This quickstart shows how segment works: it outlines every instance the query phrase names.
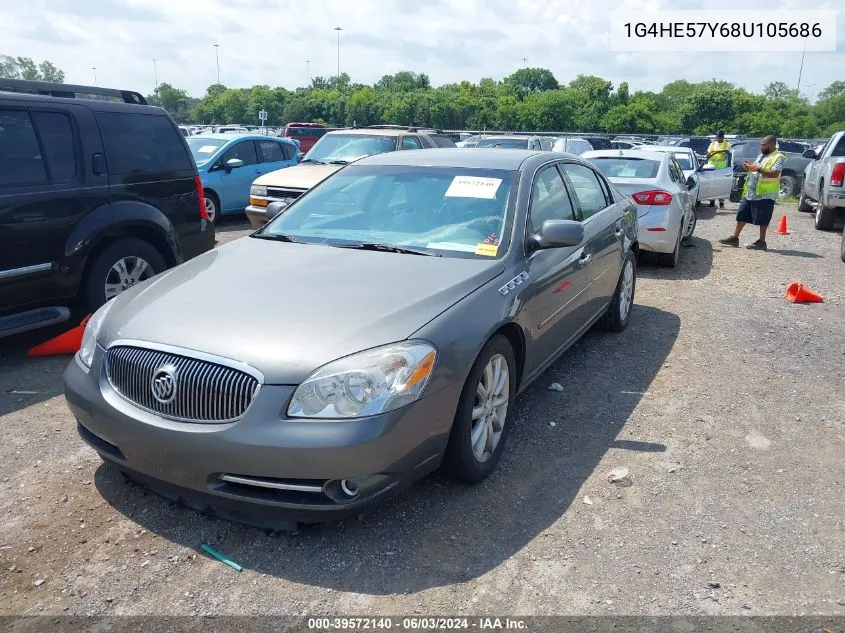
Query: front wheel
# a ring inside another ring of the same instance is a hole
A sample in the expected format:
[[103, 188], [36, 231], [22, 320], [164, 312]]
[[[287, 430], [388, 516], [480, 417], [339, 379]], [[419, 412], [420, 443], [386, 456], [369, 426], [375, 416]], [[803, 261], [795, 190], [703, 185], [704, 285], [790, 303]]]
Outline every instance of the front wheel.
[[625, 259], [617, 286], [607, 311], [599, 322], [601, 328], [609, 331], [620, 332], [626, 328], [630, 320], [634, 301], [636, 282], [636, 260], [633, 253], [629, 252]]
[[157, 249], [148, 242], [135, 238], [122, 238], [107, 247], [92, 263], [86, 277], [84, 290], [88, 308], [94, 311], [108, 301], [124, 291], [152, 277], [166, 269], [166, 262]]
[[697, 223], [697, 212], [693, 209], [688, 220], [684, 231], [684, 235], [683, 239], [687, 240], [692, 237], [696, 227]]
[[501, 457], [513, 415], [513, 406], [516, 393], [515, 357], [510, 342], [503, 335], [495, 335], [484, 347], [475, 362], [463, 387], [445, 456], [445, 464], [456, 478], [467, 483], [476, 483], [482, 481], [492, 473]]
[[814, 206], [806, 195], [806, 193], [802, 190], [799, 198], [798, 205], [798, 211], [804, 213], [809, 213], [814, 211]]
[[782, 175], [780, 182], [780, 188], [779, 193], [780, 197], [786, 197], [790, 196], [794, 194], [796, 190], [796, 180], [794, 176], [788, 175]]

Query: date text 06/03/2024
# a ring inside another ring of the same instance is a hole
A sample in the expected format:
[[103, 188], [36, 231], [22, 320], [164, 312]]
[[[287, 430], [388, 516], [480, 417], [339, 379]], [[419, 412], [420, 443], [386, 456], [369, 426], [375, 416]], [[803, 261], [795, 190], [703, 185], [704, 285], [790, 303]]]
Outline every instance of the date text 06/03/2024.
[[413, 631], [468, 630], [472, 629], [483, 630], [526, 630], [527, 626], [524, 620], [505, 617], [485, 617], [475, 618], [459, 617], [455, 618], [435, 617], [406, 617], [401, 619], [386, 617], [317, 617], [308, 619], [307, 624], [309, 630], [322, 631], [345, 630], [406, 630]]

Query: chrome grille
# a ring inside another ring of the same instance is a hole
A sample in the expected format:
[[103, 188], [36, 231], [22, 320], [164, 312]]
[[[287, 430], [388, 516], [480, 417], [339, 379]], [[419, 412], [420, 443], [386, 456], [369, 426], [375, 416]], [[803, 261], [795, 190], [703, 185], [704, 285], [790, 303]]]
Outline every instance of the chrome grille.
[[[107, 351], [106, 368], [108, 380], [117, 393], [136, 406], [164, 417], [182, 421], [202, 423], [224, 423], [236, 420], [244, 414], [252, 401], [259, 387], [259, 381], [253, 376], [241, 370], [221, 364], [157, 350], [131, 346], [114, 346]], [[175, 378], [176, 385], [175, 396], [170, 402], [163, 403], [154, 396], [152, 385], [153, 375], [165, 368], [169, 368]]]

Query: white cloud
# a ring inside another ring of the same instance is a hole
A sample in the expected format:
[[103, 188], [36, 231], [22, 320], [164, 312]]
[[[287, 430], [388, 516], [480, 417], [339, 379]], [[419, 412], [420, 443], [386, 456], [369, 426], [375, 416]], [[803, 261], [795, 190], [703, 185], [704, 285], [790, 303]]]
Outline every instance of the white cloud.
[[[689, 0], [488, 0], [436, 0], [418, 3], [407, 0], [150, 0], [32, 0], [0, 9], [0, 54], [49, 59], [65, 71], [67, 82], [91, 83], [95, 66], [99, 84], [148, 92], [154, 87], [153, 58], [157, 59], [158, 77], [199, 97], [216, 78], [214, 43], [219, 44], [221, 81], [235, 88], [267, 83], [292, 88], [307, 83], [308, 74], [330, 76], [337, 70], [337, 34], [332, 27], [341, 25], [340, 65], [356, 82], [375, 83], [382, 75], [404, 69], [427, 73], [435, 84], [492, 76], [500, 79], [524, 65], [547, 67], [564, 83], [580, 73], [600, 75], [614, 82], [628, 81], [632, 89], [656, 90], [669, 81], [683, 78], [693, 81], [717, 78], [757, 91], [776, 79], [794, 85], [798, 76], [801, 53], [762, 54], [714, 53], [617, 54], [610, 52], [609, 14], [616, 9], [699, 8], [700, 3]], [[845, 53], [807, 53], [801, 86], [814, 86], [815, 93], [841, 76]], [[742, 9], [808, 8], [804, 0], [748, 0]], [[737, 5], [730, 0], [713, 0], [706, 9], [729, 10]], [[845, 46], [845, 23], [838, 25], [840, 46]], [[835, 8], [833, 2], [818, 2], [812, 8]]]

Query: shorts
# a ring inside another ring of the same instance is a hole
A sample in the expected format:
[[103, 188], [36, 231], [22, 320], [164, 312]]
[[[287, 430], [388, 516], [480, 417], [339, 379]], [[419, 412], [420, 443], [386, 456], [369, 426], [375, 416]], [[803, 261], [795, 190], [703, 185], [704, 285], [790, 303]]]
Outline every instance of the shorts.
[[750, 200], [743, 198], [740, 202], [736, 217], [737, 222], [744, 222], [759, 226], [769, 226], [774, 212], [775, 201], [770, 199], [764, 199]]

